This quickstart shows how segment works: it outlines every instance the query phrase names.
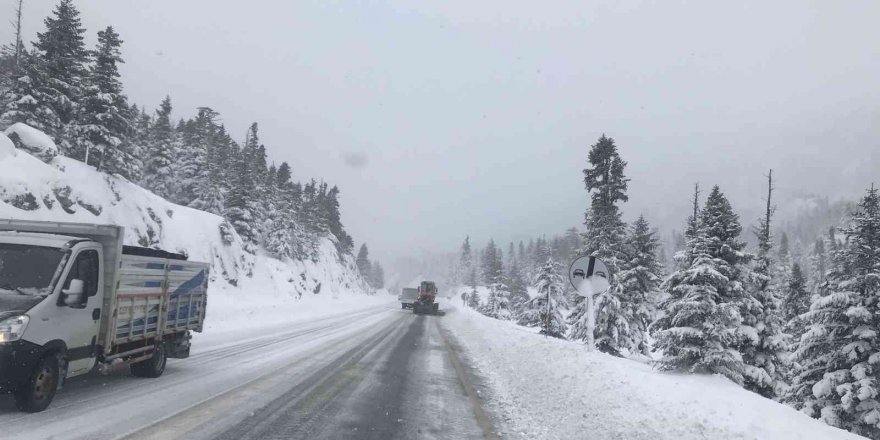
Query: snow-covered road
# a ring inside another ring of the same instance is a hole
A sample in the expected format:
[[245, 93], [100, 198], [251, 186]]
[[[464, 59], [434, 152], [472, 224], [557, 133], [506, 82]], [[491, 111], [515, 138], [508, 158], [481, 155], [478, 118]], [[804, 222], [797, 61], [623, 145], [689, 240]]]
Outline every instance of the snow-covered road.
[[454, 339], [443, 330], [442, 317], [420, 316], [399, 309], [395, 303], [289, 324], [240, 332], [219, 332], [196, 339], [190, 359], [170, 361], [164, 375], [158, 379], [139, 379], [122, 372], [108, 376], [93, 375], [69, 382], [46, 413], [26, 414], [15, 412], [10, 396], [0, 396], [0, 438], [37, 439], [187, 438], [261, 439], [330, 438], [492, 438], [491, 425], [476, 397], [467, 365], [456, 354]]

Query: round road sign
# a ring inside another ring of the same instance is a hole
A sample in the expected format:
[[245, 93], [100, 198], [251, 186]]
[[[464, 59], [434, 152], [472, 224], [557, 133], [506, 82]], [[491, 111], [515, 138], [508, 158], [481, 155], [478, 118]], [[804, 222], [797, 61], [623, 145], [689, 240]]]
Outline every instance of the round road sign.
[[584, 296], [599, 293], [607, 290], [610, 285], [610, 281], [611, 275], [605, 263], [593, 256], [583, 256], [574, 260], [570, 266], [569, 271], [569, 279], [572, 285], [577, 291], [579, 295]]

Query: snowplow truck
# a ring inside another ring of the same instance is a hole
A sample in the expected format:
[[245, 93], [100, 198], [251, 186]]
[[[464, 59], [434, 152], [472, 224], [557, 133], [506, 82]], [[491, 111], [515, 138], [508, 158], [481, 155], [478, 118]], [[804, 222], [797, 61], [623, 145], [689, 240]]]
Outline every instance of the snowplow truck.
[[437, 291], [436, 283], [432, 281], [422, 281], [419, 286], [418, 291], [418, 297], [412, 306], [414, 314], [437, 314], [439, 310], [439, 305], [436, 301]]

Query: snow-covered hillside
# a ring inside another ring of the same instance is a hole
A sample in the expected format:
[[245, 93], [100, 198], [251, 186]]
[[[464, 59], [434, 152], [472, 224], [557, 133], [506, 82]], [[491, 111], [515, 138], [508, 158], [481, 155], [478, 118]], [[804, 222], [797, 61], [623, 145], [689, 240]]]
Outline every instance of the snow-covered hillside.
[[344, 295], [364, 294], [369, 291], [357, 270], [352, 255], [340, 255], [330, 239], [321, 239], [316, 259], [304, 261], [279, 260], [263, 252], [252, 254], [244, 251], [243, 242], [231, 227], [226, 227], [228, 237], [225, 242], [221, 235], [223, 217], [173, 204], [122, 178], [97, 171], [81, 162], [61, 156], [41, 155], [42, 160], [31, 154], [53, 149], [50, 141], [36, 130], [26, 131], [18, 124], [5, 131], [10, 135], [16, 130], [18, 144], [31, 148], [15, 150], [10, 138], [0, 133], [0, 218], [78, 222], [123, 225], [126, 229], [126, 244], [154, 247], [186, 254], [193, 260], [210, 262], [212, 266], [211, 287], [211, 306], [208, 324], [234, 318], [244, 312], [278, 311], [293, 310], [283, 307], [305, 297], [335, 298]]
[[444, 321], [454, 332], [479, 371], [487, 377], [494, 409], [503, 417], [501, 431], [513, 434], [512, 438], [539, 439], [569, 439], [580, 438], [646, 440], [716, 439], [829, 440], [862, 438], [813, 419], [793, 409], [748, 391], [720, 376], [674, 374], [655, 371], [650, 365], [597, 352], [587, 352], [582, 344], [541, 336], [535, 330], [483, 316], [467, 308], [458, 307], [444, 317]]

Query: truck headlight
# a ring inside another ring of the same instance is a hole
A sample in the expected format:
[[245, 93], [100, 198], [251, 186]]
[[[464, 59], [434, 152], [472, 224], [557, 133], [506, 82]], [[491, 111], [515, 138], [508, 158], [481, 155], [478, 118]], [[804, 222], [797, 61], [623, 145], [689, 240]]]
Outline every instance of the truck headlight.
[[29, 322], [29, 317], [26, 315], [19, 315], [10, 317], [1, 321], [0, 322], [0, 343], [18, 341], [22, 336]]

